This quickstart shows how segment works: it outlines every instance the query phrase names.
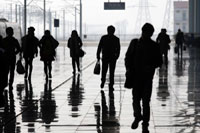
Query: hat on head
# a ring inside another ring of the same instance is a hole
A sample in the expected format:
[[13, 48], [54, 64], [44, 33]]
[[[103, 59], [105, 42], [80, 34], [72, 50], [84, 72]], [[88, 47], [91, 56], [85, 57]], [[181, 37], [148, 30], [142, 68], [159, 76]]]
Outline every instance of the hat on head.
[[35, 31], [35, 28], [33, 27], [29, 27], [28, 30], [31, 31]]

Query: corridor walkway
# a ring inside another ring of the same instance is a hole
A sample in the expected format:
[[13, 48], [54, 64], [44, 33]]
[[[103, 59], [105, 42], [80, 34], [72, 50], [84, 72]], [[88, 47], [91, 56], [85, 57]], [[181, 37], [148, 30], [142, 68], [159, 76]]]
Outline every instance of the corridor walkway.
[[[24, 76], [16, 73], [13, 92], [11, 93], [6, 92], [7, 96], [7, 106], [0, 109], [0, 132], [11, 133], [42, 133], [46, 132], [51, 133], [133, 133], [141, 133], [141, 124], [135, 131], [130, 128], [133, 120], [132, 99], [131, 90], [124, 88], [125, 73], [124, 62], [124, 57], [127, 47], [126, 45], [123, 45], [121, 51], [121, 56], [117, 63], [115, 78], [115, 90], [113, 94], [108, 95], [108, 87], [106, 83], [104, 90], [100, 90], [100, 76], [92, 74], [96, 60], [96, 47], [92, 46], [84, 46], [86, 54], [82, 60], [82, 72], [74, 77], [72, 75], [71, 59], [69, 57], [69, 49], [63, 46], [60, 46], [57, 51], [57, 58], [53, 65], [52, 76], [51, 80], [45, 81], [43, 69], [43, 64], [39, 59], [39, 57], [34, 60], [34, 64], [32, 80], [31, 82], [24, 80]], [[191, 47], [184, 51], [184, 55], [182, 60], [178, 60], [176, 56], [173, 52], [173, 43], [169, 54], [169, 60], [168, 69], [163, 66], [160, 70], [157, 70], [155, 75], [151, 103], [150, 133], [200, 133], [200, 49]]]

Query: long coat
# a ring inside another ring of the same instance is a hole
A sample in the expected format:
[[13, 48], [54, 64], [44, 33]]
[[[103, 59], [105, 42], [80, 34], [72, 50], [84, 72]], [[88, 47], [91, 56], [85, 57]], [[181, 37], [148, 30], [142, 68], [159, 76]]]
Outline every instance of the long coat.
[[51, 36], [43, 36], [39, 43], [40, 43], [40, 52], [41, 60], [44, 61], [51, 61], [55, 60], [56, 52], [55, 50], [59, 44], [57, 40], [56, 40]]

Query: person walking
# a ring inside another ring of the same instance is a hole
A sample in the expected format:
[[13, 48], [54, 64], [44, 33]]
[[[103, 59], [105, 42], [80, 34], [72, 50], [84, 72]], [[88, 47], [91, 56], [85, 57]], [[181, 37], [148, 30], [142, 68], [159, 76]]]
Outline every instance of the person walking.
[[164, 62], [167, 68], [168, 64], [168, 51], [170, 48], [169, 42], [170, 43], [171, 42], [170, 38], [168, 34], [167, 33], [166, 35], [167, 31], [166, 29], [161, 29], [161, 31], [156, 39], [156, 41], [159, 45], [161, 54], [164, 55]]
[[46, 81], [48, 78], [52, 78], [51, 69], [52, 71], [52, 61], [54, 61], [55, 60], [56, 52], [55, 50], [59, 44], [59, 42], [55, 39], [51, 35], [49, 30], [45, 30], [44, 36], [42, 38], [39, 42], [40, 48], [40, 56], [41, 56], [40, 60], [44, 62], [44, 70], [46, 77]]
[[[176, 35], [176, 40], [175, 41], [178, 48], [177, 55], [178, 53], [178, 59], [181, 57], [182, 60], [183, 49], [184, 35], [182, 31], [180, 30], [182, 29], [178, 29], [178, 31]], [[180, 56], [180, 57], [179, 58], [179, 56]]]
[[[29, 27], [28, 30], [28, 34], [23, 37], [22, 38], [22, 51], [23, 57], [25, 60], [25, 75], [24, 77], [26, 80], [27, 76], [30, 81], [31, 79], [32, 72], [33, 66], [34, 65], [32, 65], [34, 57], [37, 57], [38, 51], [37, 47], [39, 46], [39, 42], [38, 38], [36, 38], [34, 34], [35, 28], [33, 27]], [[29, 71], [29, 77], [28, 74], [28, 69]]]
[[119, 59], [120, 51], [120, 42], [119, 38], [114, 35], [115, 29], [115, 27], [111, 25], [107, 27], [107, 35], [103, 35], [100, 40], [97, 50], [97, 55], [96, 53], [97, 59], [98, 60], [100, 60], [100, 54], [102, 54], [102, 66], [101, 79], [101, 83], [100, 87], [103, 88], [106, 80], [106, 76], [108, 68], [109, 66], [109, 90], [112, 91], [115, 89], [113, 88], [114, 82], [114, 76], [116, 64], [118, 57]]
[[72, 60], [73, 74], [76, 74], [76, 65], [79, 73], [80, 71], [80, 65], [79, 56], [80, 58], [79, 53], [81, 48], [83, 44], [82, 45], [82, 41], [81, 39], [78, 35], [77, 31], [75, 30], [73, 30], [71, 34], [71, 36], [68, 40], [68, 45], [67, 45], [70, 50], [70, 56]]
[[14, 32], [12, 27], [7, 27], [6, 30], [6, 35], [7, 35], [4, 39], [3, 37], [2, 43], [2, 47], [5, 51], [6, 64], [7, 63], [8, 63], [9, 73], [10, 77], [9, 78], [9, 90], [12, 90], [13, 88], [14, 76], [15, 71], [16, 59], [16, 55], [21, 51], [20, 46], [18, 41], [14, 36], [13, 38]]
[[[130, 128], [135, 129], [137, 128], [140, 121], [143, 121], [142, 126], [142, 133], [149, 133], [148, 126], [149, 126], [150, 114], [150, 102], [152, 91], [152, 83], [154, 74], [157, 67], [161, 67], [162, 63], [162, 57], [160, 53], [159, 45], [151, 39], [152, 34], [153, 36], [154, 29], [153, 25], [149, 23], [147, 23], [143, 25], [142, 30], [142, 34], [140, 38], [138, 39], [133, 39], [130, 44], [127, 50], [125, 57], [125, 62], [126, 70], [131, 76], [131, 82], [133, 105], [134, 115], [135, 119], [132, 124]], [[142, 108], [140, 104], [140, 103], [142, 100]]]
[[6, 60], [5, 51], [2, 47], [2, 37], [0, 34], [0, 63], [1, 61], [0, 70], [0, 108], [5, 106], [5, 100], [4, 100], [5, 98], [4, 93], [4, 89], [7, 87], [8, 83], [8, 73], [9, 69], [8, 68], [8, 64]]

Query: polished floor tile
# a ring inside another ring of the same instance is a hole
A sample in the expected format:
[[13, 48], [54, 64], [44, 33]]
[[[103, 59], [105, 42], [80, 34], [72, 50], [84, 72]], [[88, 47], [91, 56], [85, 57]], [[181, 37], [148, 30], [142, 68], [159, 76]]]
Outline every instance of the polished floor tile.
[[[66, 47], [60, 46], [57, 50], [57, 58], [53, 65], [52, 76], [54, 77], [50, 80], [45, 80], [43, 69], [43, 64], [37, 57], [34, 61], [33, 75], [31, 82], [24, 80], [23, 75], [18, 75], [16, 72], [14, 86], [13, 92], [5, 91], [7, 101], [5, 108], [0, 108], [0, 132], [5, 133], [42, 133], [46, 132], [57, 133], [130, 133], [142, 133], [141, 124], [140, 124], [137, 130], [132, 130], [130, 127], [133, 120], [132, 97], [131, 90], [124, 88], [125, 73], [124, 58], [127, 46], [123, 46], [121, 50], [121, 55], [118, 61], [115, 76], [115, 89], [114, 93], [109, 93], [107, 82], [103, 90], [100, 89], [100, 76], [92, 74], [96, 61], [95, 57], [97, 48], [93, 46], [84, 47], [86, 54], [82, 60], [82, 72], [72, 77], [72, 71], [71, 60], [69, 56], [69, 52]], [[183, 58], [182, 60], [178, 60], [172, 49], [169, 52], [169, 63], [167, 69], [164, 65], [161, 69], [157, 69], [154, 77], [153, 90], [151, 101], [151, 117], [149, 129], [151, 133], [196, 133], [200, 132], [200, 49], [192, 47], [184, 51]]]

